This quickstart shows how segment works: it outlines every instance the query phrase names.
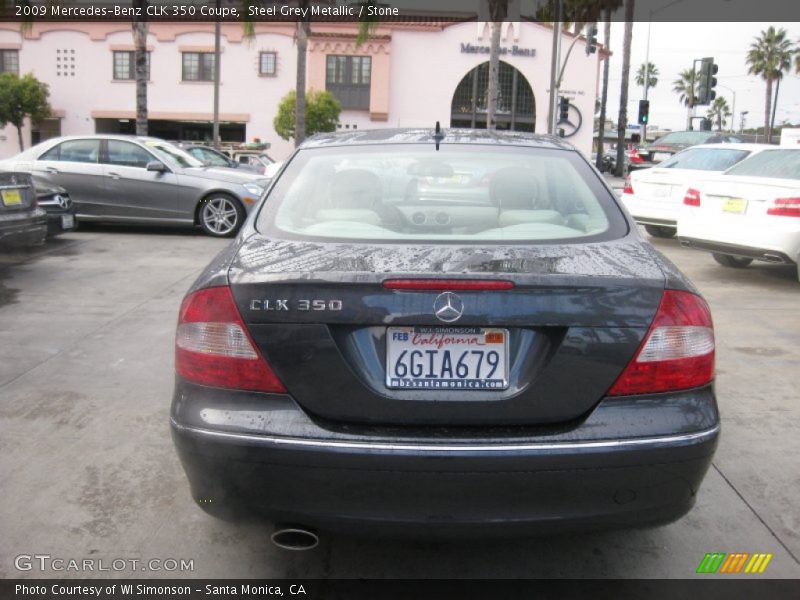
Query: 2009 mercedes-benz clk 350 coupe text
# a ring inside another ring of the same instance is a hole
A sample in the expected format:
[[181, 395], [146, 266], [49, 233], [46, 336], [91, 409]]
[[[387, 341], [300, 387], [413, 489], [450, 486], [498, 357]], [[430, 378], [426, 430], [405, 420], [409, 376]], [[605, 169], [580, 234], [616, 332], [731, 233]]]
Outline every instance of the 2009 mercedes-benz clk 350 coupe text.
[[686, 278], [643, 239], [602, 178], [573, 147], [558, 138], [482, 131], [387, 130], [317, 135], [293, 154], [261, 205], [231, 245], [214, 259], [183, 300], [176, 336], [176, 385], [171, 415], [173, 437], [198, 505], [222, 518], [244, 509], [310, 528], [369, 528], [386, 533], [500, 534], [608, 526], [622, 527], [669, 522], [691, 508], [718, 441], [719, 421], [713, 386], [714, 338], [709, 308]]

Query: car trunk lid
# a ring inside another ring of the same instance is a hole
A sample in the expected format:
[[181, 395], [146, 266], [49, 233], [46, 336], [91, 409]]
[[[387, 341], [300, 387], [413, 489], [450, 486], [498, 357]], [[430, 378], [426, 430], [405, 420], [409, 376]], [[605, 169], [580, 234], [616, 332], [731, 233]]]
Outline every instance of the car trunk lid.
[[35, 204], [35, 195], [30, 176], [26, 173], [10, 172], [0, 172], [0, 209], [6, 212], [19, 212], [31, 209]]
[[[335, 421], [405, 425], [527, 425], [570, 421], [586, 414], [599, 401], [635, 353], [657, 309], [664, 287], [664, 276], [647, 245], [638, 240], [579, 245], [505, 246], [404, 246], [271, 241], [255, 236], [244, 242], [228, 273], [238, 307], [257, 345], [295, 400], [312, 415]], [[508, 331], [508, 389], [483, 391], [397, 390], [386, 387], [387, 328], [397, 326], [432, 328], [500, 328]], [[386, 279], [436, 279], [445, 278], [513, 281], [513, 290], [460, 290], [455, 292], [463, 305], [463, 315], [453, 324], [437, 319], [434, 304], [442, 290], [387, 289], [383, 284]]]

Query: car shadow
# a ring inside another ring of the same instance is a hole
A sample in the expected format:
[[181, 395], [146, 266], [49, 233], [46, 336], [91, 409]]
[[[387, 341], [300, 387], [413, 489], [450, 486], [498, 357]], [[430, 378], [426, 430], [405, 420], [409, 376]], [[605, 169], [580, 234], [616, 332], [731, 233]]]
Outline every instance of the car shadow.
[[194, 237], [207, 237], [199, 227], [154, 226], [150, 225], [114, 224], [96, 223], [92, 223], [81, 221], [79, 231], [82, 232], [89, 232], [122, 234], [171, 236]]

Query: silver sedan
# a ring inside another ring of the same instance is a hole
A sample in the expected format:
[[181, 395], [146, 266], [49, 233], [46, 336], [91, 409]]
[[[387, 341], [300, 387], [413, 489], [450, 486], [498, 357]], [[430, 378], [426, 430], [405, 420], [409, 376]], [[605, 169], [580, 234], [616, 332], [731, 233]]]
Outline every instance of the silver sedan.
[[200, 161], [171, 143], [156, 138], [113, 135], [90, 135], [53, 138], [35, 146], [4, 162], [4, 167], [33, 174], [67, 190], [76, 206], [78, 221], [199, 226], [209, 235], [222, 237], [233, 236], [241, 226], [247, 214], [258, 202], [270, 180], [260, 175], [206, 166]]

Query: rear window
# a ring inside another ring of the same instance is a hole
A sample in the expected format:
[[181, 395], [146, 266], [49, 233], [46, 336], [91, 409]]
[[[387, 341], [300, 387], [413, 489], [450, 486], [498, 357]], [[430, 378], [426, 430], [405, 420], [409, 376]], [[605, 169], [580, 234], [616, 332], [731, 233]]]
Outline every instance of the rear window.
[[725, 174], [741, 176], [752, 176], [769, 178], [792, 179], [796, 180], [800, 179], [800, 150], [766, 150], [757, 154], [729, 169]]
[[681, 152], [660, 164], [658, 168], [668, 168], [709, 171], [724, 171], [747, 157], [751, 153], [746, 150], [740, 150], [716, 148], [692, 148]]
[[715, 133], [694, 131], [685, 131], [683, 132], [672, 132], [654, 141], [652, 145], [667, 144], [685, 144], [694, 145], [704, 143], [715, 135]]
[[404, 145], [359, 146], [303, 149], [294, 156], [272, 189], [260, 215], [257, 228], [268, 236], [293, 239], [453, 242], [534, 242], [608, 239], [625, 235], [628, 226], [611, 195], [577, 152], [532, 148], [445, 144], [437, 152], [433, 145], [409, 144]]

